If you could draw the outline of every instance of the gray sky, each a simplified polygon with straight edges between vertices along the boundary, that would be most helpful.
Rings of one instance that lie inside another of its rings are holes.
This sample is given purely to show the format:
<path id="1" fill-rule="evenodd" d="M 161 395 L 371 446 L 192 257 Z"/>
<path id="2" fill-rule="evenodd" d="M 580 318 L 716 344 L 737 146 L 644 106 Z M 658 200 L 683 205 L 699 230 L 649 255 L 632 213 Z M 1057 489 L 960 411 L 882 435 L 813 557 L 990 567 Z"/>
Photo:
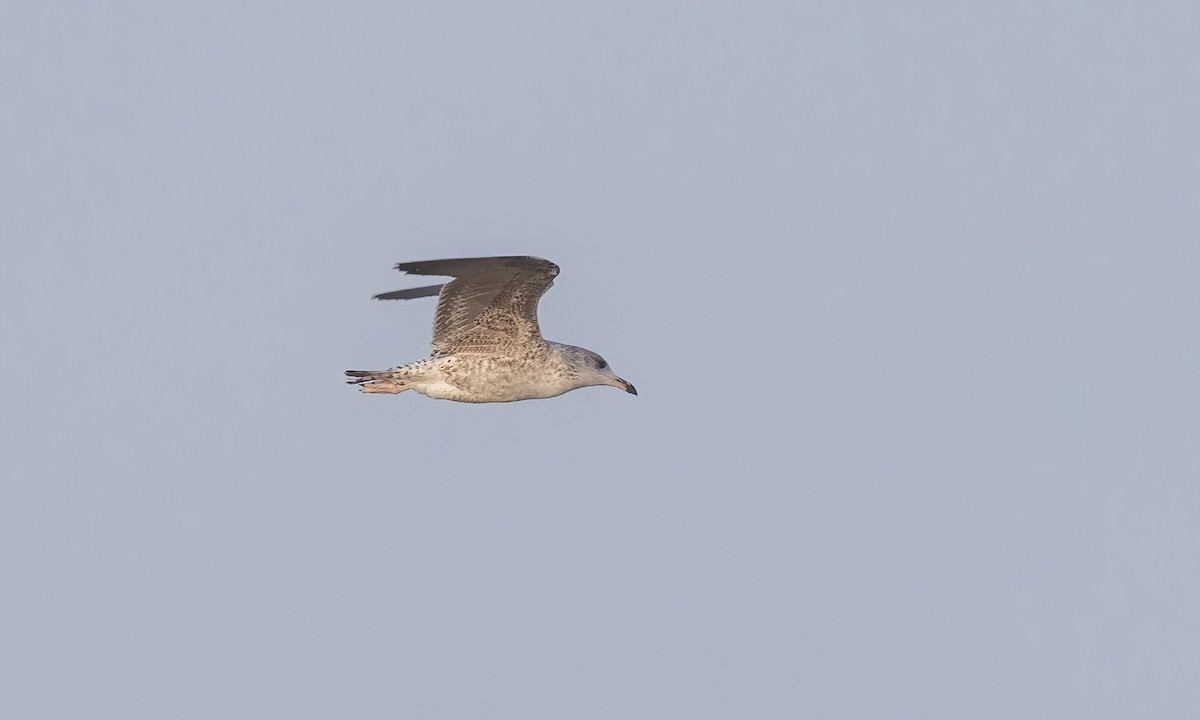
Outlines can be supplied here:
<path id="1" fill-rule="evenodd" d="M 1200 340 L 1200 133 L 1198 8 L 1191 2 L 914 3 L 189 3 L 8 3 L 0 12 L 0 213 L 4 399 L 0 414 L 0 716 L 7 718 L 945 718 L 1182 717 L 1200 705 L 1200 483 Z M 594 387 L 551 400 L 488 407 L 358 393 L 341 383 L 344 368 L 384 367 L 425 355 L 434 302 L 374 303 L 371 294 L 404 286 L 395 261 L 511 253 L 543 255 L 564 268 L 541 310 L 546 337 L 599 351 L 642 395 Z"/>

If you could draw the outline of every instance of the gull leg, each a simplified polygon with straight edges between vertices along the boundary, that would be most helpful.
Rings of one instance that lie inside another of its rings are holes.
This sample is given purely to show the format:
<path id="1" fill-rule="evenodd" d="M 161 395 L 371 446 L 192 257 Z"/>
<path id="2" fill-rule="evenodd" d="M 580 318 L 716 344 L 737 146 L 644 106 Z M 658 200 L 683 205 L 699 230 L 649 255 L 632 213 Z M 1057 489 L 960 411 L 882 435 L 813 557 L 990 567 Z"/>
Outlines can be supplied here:
<path id="1" fill-rule="evenodd" d="M 389 379 L 385 379 L 362 384 L 359 389 L 364 393 L 389 394 L 398 394 L 410 388 L 393 380 Z"/>

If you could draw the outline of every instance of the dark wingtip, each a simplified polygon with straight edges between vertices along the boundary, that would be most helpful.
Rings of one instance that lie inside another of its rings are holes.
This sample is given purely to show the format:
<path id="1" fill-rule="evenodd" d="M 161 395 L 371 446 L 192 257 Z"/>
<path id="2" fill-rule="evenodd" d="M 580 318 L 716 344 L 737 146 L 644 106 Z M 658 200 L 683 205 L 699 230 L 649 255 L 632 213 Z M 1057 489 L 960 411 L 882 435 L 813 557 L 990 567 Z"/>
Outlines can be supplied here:
<path id="1" fill-rule="evenodd" d="M 381 300 L 394 300 L 413 299 L 438 295 L 443 287 L 443 283 L 438 285 L 429 286 L 393 291 L 374 295 L 372 299 Z"/>
<path id="2" fill-rule="evenodd" d="M 422 275 L 444 275 L 457 277 L 461 274 L 488 270 L 499 266 L 517 269 L 542 270 L 557 276 L 559 270 L 558 266 L 551 262 L 542 258 L 531 256 L 490 256 L 492 257 L 456 258 L 395 263 L 394 269 L 403 273 Z"/>

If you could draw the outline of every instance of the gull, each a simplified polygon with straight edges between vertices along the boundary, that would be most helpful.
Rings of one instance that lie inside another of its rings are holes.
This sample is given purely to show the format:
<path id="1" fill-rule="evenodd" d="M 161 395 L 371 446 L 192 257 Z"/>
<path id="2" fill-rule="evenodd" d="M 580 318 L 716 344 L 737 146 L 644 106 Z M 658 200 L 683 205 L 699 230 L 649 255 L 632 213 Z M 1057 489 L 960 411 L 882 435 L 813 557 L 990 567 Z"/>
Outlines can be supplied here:
<path id="1" fill-rule="evenodd" d="M 538 323 L 536 306 L 559 272 L 557 264 L 529 255 L 434 260 L 396 264 L 395 269 L 413 275 L 447 276 L 455 278 L 448 283 L 383 293 L 373 297 L 380 300 L 411 299 L 438 295 L 430 357 L 380 371 L 347 370 L 345 374 L 365 393 L 397 394 L 409 389 L 432 398 L 474 403 L 501 402 L 549 398 L 586 386 L 607 385 L 638 395 L 633 385 L 615 374 L 603 357 L 585 348 L 544 340 Z"/>

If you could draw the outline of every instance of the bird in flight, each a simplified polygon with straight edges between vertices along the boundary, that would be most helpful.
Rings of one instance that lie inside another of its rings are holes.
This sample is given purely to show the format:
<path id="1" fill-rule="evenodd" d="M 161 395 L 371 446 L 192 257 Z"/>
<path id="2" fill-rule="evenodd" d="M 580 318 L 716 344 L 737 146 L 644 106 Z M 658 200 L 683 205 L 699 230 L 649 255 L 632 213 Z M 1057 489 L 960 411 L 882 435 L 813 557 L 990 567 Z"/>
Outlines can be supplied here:
<path id="1" fill-rule="evenodd" d="M 543 339 L 537 317 L 537 304 L 560 271 L 558 265 L 529 255 L 435 260 L 396 264 L 396 269 L 409 274 L 453 277 L 448 283 L 378 294 L 375 300 L 410 299 L 438 295 L 430 357 L 380 371 L 347 370 L 345 374 L 365 393 L 395 394 L 411 389 L 432 398 L 474 403 L 505 402 L 554 397 L 572 390 L 593 385 L 609 385 L 637 396 L 635 386 L 617 376 L 601 356 L 586 349 Z"/>

